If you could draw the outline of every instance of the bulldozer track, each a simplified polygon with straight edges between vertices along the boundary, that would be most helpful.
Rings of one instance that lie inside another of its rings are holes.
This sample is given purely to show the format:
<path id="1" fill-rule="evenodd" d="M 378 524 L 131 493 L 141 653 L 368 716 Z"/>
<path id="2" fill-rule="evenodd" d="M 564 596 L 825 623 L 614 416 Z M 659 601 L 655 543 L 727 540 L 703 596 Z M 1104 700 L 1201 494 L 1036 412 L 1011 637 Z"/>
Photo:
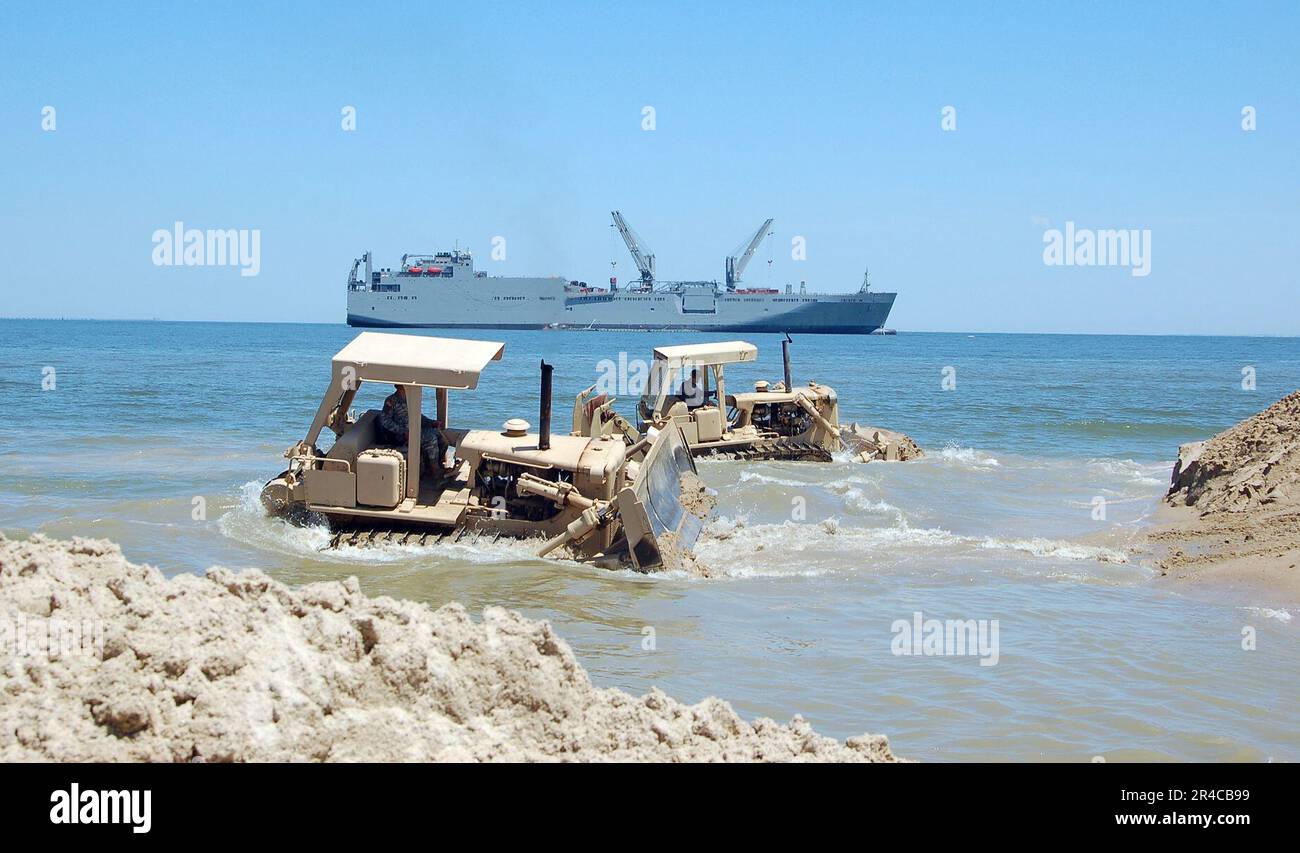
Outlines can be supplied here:
<path id="1" fill-rule="evenodd" d="M 747 447 L 730 449 L 693 448 L 694 455 L 718 457 L 738 460 L 751 461 L 765 460 L 827 462 L 833 461 L 831 452 L 811 442 L 783 440 L 763 440 Z"/>
<path id="2" fill-rule="evenodd" d="M 452 544 L 462 541 L 470 541 L 487 545 L 492 544 L 503 538 L 514 538 L 507 534 L 489 529 L 476 529 L 464 526 L 442 529 L 431 529 L 426 526 L 363 526 L 355 524 L 339 525 L 332 530 L 329 542 L 322 550 L 344 547 L 361 547 L 393 545 L 427 546 L 442 543 Z"/>
<path id="3" fill-rule="evenodd" d="M 331 549 L 343 547 L 363 547 L 389 545 L 432 545 L 444 542 L 454 542 L 466 535 L 466 527 L 447 530 L 348 526 L 333 531 L 327 547 Z"/>

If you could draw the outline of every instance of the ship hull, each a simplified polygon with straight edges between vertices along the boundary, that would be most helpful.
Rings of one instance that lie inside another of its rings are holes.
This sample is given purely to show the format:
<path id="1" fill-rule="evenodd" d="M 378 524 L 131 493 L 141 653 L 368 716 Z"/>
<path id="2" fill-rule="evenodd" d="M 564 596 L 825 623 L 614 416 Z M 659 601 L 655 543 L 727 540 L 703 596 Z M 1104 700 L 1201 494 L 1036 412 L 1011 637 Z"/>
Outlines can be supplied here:
<path id="1" fill-rule="evenodd" d="M 347 319 L 350 326 L 370 328 L 435 328 L 564 329 L 869 334 L 886 324 L 896 293 L 816 294 L 755 294 L 712 292 L 708 288 L 681 292 L 629 292 L 576 294 L 566 289 L 561 278 L 476 277 L 468 280 L 411 278 L 397 291 L 349 290 Z"/>

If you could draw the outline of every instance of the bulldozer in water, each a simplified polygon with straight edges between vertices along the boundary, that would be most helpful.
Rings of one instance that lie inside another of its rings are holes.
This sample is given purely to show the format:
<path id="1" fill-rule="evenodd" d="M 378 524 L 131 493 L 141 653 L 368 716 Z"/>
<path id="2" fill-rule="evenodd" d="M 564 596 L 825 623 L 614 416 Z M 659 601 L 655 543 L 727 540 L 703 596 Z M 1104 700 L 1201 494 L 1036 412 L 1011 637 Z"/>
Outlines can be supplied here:
<path id="1" fill-rule="evenodd" d="M 503 357 L 503 343 L 369 332 L 363 332 L 333 357 L 330 382 L 306 437 L 285 451 L 289 467 L 266 484 L 260 497 L 268 513 L 307 523 L 323 519 L 332 530 L 331 547 L 380 543 L 425 544 L 472 535 L 546 539 L 537 552 L 543 556 L 563 547 L 584 561 L 645 571 L 676 568 L 692 551 L 710 504 L 680 429 L 664 429 L 640 447 L 635 460 L 619 436 L 551 436 L 551 366 L 542 361 L 539 431 L 531 434 L 528 422 L 512 417 L 501 430 L 450 429 L 448 391 L 476 389 L 485 365 Z M 380 426 L 380 412 L 373 409 L 356 418 L 350 411 L 359 388 L 369 382 L 404 388 L 408 419 L 407 442 L 398 446 Z M 437 415 L 431 426 L 421 415 L 423 389 L 435 391 Z M 438 429 L 438 460 L 428 461 L 428 431 Z M 319 450 L 317 440 L 327 428 L 337 437 L 326 452 Z"/>
<path id="2" fill-rule="evenodd" d="M 726 389 L 725 365 L 757 361 L 757 346 L 744 341 L 656 347 L 645 390 L 638 402 L 635 425 L 613 409 L 617 399 L 594 385 L 576 395 L 573 413 L 572 435 L 592 437 L 621 434 L 634 456 L 647 445 L 648 440 L 662 431 L 681 431 L 693 456 L 722 456 L 744 460 L 783 460 L 829 462 L 842 445 L 836 391 L 811 380 L 806 386 L 794 387 L 791 376 L 789 337 L 783 342 L 784 382 L 756 381 L 753 391 L 729 394 Z"/>

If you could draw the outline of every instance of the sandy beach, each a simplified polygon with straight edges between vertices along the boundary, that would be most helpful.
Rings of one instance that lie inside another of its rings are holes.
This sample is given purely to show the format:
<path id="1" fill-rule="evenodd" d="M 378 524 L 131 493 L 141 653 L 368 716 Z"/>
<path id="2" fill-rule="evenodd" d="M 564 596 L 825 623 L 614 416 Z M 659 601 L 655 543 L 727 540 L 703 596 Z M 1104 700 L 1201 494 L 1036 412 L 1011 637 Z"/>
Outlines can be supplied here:
<path id="1" fill-rule="evenodd" d="M 1266 592 L 1300 603 L 1300 458 L 1300 390 L 1214 437 L 1180 447 L 1169 491 L 1155 517 L 1155 524 L 1137 550 L 1154 558 L 1165 577 L 1212 588 L 1235 587 L 1246 593 Z"/>

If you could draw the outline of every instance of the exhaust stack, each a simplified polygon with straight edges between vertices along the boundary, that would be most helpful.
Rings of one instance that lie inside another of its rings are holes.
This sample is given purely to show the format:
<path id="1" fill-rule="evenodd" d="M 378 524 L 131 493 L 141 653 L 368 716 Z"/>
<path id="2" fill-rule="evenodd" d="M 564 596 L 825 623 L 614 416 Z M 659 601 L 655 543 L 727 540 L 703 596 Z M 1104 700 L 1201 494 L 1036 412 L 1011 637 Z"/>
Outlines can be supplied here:
<path id="1" fill-rule="evenodd" d="M 550 449 L 551 427 L 552 393 L 552 380 L 553 366 L 542 360 L 541 365 L 541 381 L 538 450 L 546 450 Z"/>
<path id="2" fill-rule="evenodd" d="M 785 386 L 787 391 L 793 391 L 790 354 L 790 344 L 792 341 L 787 332 L 782 344 L 784 379 Z"/>

